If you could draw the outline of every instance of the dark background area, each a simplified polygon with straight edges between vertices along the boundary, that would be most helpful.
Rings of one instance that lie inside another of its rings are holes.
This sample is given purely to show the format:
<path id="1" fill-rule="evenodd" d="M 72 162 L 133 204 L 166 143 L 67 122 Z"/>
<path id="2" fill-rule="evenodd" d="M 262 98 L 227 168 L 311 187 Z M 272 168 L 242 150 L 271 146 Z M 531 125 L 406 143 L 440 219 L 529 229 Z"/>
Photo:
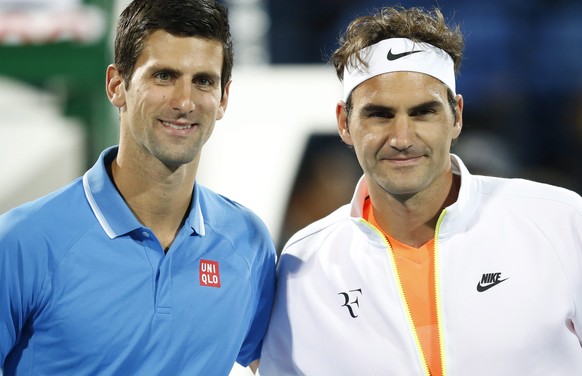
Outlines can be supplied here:
<path id="1" fill-rule="evenodd" d="M 362 1 L 342 0 L 271 0 L 267 5 L 271 21 L 268 44 L 272 64 L 325 64 L 337 45 L 338 34 L 345 29 L 351 20 L 385 5 L 418 6 L 429 9 L 437 5 L 449 22 L 460 26 L 465 38 L 466 46 L 460 74 L 457 78 L 457 92 L 464 96 L 464 130 L 453 151 L 462 157 L 473 173 L 509 177 L 519 177 L 562 186 L 582 193 L 582 1 L 503 0 L 475 1 L 409 1 L 395 2 L 366 0 Z M 345 153 L 355 159 L 348 147 L 338 148 L 339 136 L 326 139 L 315 135 L 306 147 L 304 160 L 289 202 L 289 207 L 280 242 L 286 241 L 286 234 L 331 211 L 339 204 L 348 202 L 361 170 L 341 157 L 325 165 L 320 161 L 330 160 L 324 151 L 329 148 L 330 154 Z M 331 203 L 330 190 L 318 190 L 314 188 L 322 176 L 339 183 L 343 179 L 351 182 L 353 188 Z M 300 191 L 318 197 L 327 197 L 320 206 L 300 204 Z M 343 168 L 336 168 L 333 163 L 343 163 Z M 330 171 L 336 171 L 337 175 L 331 176 Z M 297 218 L 304 218 L 300 225 Z"/>

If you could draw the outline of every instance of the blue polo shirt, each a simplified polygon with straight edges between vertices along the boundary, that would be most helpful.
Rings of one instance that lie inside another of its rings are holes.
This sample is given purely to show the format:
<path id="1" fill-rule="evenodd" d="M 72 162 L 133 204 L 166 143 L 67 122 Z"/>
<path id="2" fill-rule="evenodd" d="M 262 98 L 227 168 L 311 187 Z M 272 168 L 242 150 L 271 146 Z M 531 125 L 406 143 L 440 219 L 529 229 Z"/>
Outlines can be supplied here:
<path id="1" fill-rule="evenodd" d="M 274 287 L 275 250 L 266 226 L 254 213 L 196 183 L 189 213 L 169 250 L 165 253 L 152 231 L 137 220 L 116 189 L 106 171 L 106 167 L 117 155 L 117 147 L 104 151 L 95 165 L 81 178 L 56 192 L 10 211 L 0 217 L 0 362 L 6 375 L 228 375 L 235 361 L 245 366 L 259 357 L 262 340 L 269 318 Z"/>

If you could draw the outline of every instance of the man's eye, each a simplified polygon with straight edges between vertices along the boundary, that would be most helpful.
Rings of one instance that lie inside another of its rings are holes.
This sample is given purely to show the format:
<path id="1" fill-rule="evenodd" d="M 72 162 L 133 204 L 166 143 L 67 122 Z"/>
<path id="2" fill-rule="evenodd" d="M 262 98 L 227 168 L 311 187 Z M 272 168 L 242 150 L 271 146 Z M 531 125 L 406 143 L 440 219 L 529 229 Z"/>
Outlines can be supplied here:
<path id="1" fill-rule="evenodd" d="M 157 79 L 158 79 L 162 81 L 166 81 L 171 79 L 172 77 L 169 73 L 165 72 L 160 72 L 156 74 Z"/>
<path id="2" fill-rule="evenodd" d="M 429 115 L 434 114 L 437 112 L 436 110 L 431 108 L 426 108 L 428 109 L 422 109 L 418 110 L 411 114 L 413 116 L 425 116 Z"/>
<path id="3" fill-rule="evenodd" d="M 210 86 L 213 84 L 211 80 L 207 78 L 201 77 L 196 79 L 195 80 L 195 84 L 199 86 Z"/>

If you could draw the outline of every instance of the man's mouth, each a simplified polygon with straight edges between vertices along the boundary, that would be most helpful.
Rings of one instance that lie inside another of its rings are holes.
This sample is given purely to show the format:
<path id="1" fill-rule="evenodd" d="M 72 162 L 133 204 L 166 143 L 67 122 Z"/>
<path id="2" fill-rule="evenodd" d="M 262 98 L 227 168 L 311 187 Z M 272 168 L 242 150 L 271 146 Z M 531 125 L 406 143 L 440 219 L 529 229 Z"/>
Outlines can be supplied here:
<path id="1" fill-rule="evenodd" d="M 167 127 L 177 130 L 186 130 L 192 128 L 193 124 L 173 123 L 165 121 L 161 121 L 162 124 Z"/>

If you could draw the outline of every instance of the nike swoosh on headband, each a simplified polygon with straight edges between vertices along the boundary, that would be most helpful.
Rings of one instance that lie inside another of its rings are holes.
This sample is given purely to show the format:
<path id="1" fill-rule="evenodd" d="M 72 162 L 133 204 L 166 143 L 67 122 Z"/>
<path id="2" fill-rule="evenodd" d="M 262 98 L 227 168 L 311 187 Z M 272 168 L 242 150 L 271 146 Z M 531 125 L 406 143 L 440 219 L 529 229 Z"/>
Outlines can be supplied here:
<path id="1" fill-rule="evenodd" d="M 441 81 L 455 94 L 455 79 L 454 62 L 451 56 L 443 50 L 425 42 L 418 42 L 405 38 L 389 38 L 364 48 L 350 56 L 344 67 L 343 80 L 343 100 L 347 101 L 353 89 L 363 82 L 371 78 L 385 73 L 405 71 L 427 74 Z M 418 56 L 417 52 L 426 52 Z M 392 50 L 398 51 L 393 54 Z M 363 62 L 367 64 L 359 64 Z"/>
<path id="2" fill-rule="evenodd" d="M 422 50 L 416 50 L 393 54 L 390 49 L 388 52 L 387 57 L 387 58 L 389 61 L 393 61 L 412 54 L 420 52 L 425 52 Z"/>

